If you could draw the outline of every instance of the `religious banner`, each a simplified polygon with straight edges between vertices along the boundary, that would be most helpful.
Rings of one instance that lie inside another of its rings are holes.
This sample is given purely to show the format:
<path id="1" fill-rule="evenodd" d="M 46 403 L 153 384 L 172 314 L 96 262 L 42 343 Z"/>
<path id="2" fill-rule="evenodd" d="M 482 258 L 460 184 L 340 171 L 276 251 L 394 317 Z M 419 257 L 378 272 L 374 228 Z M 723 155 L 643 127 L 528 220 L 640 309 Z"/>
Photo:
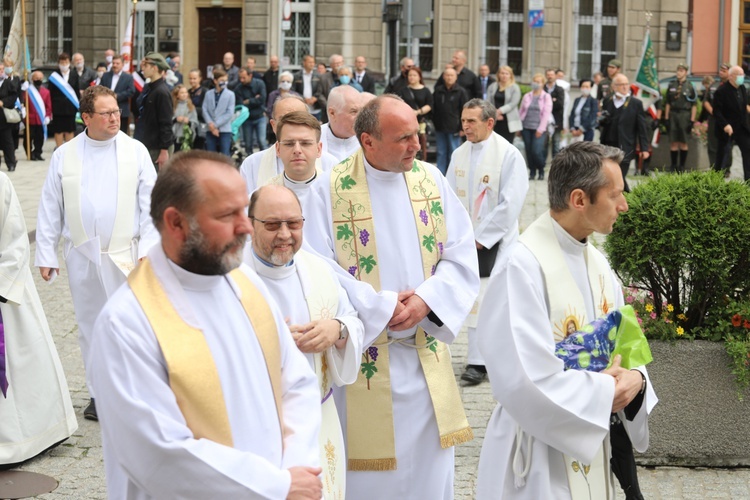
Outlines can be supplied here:
<path id="1" fill-rule="evenodd" d="M 123 70 L 128 73 L 132 72 L 133 42 L 132 38 L 133 34 L 133 29 L 134 15 L 131 14 L 128 21 L 123 38 L 120 51 L 123 63 Z"/>
<path id="2" fill-rule="evenodd" d="M 656 61 L 650 34 L 650 31 L 647 31 L 643 47 L 642 55 L 634 85 L 655 96 L 660 95 Z"/>
<path id="3" fill-rule="evenodd" d="M 24 52 L 25 43 L 23 33 L 22 10 L 21 1 L 19 0 L 16 4 L 13 18 L 4 51 L 3 61 L 6 67 L 10 67 L 17 70 L 31 63 L 28 60 L 24 61 L 24 54 L 29 52 Z"/>

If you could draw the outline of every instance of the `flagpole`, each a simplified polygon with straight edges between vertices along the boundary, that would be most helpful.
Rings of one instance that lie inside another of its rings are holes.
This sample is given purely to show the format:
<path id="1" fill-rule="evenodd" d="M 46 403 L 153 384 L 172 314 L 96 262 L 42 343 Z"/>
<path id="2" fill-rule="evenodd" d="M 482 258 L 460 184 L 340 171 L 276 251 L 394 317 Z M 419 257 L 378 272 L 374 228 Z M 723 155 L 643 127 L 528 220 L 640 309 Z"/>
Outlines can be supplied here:
<path id="1" fill-rule="evenodd" d="M 133 8 L 131 18 L 132 18 L 131 35 L 131 45 L 130 66 L 130 70 L 131 76 L 134 72 L 135 66 L 135 59 L 136 51 L 135 53 L 136 43 L 135 35 L 136 19 L 136 5 L 138 0 L 133 0 Z M 128 102 L 128 106 L 132 109 L 132 101 L 133 97 L 131 96 Z M 128 124 L 128 136 L 130 132 L 130 128 Z M 134 123 L 136 118 L 133 118 Z M 129 125 L 130 120 L 129 118 L 128 123 Z"/>
<path id="2" fill-rule="evenodd" d="M 23 50 L 24 52 L 24 79 L 27 83 L 27 85 L 32 82 L 29 81 L 28 69 L 30 65 L 30 61 L 27 60 L 29 56 L 26 28 L 26 21 L 25 0 L 21 0 L 20 2 L 22 14 L 22 29 L 24 44 Z M 28 89 L 25 93 L 26 124 L 25 128 L 27 160 L 31 160 L 30 120 L 29 95 Z M 46 117 L 39 117 L 42 124 L 45 118 Z"/>

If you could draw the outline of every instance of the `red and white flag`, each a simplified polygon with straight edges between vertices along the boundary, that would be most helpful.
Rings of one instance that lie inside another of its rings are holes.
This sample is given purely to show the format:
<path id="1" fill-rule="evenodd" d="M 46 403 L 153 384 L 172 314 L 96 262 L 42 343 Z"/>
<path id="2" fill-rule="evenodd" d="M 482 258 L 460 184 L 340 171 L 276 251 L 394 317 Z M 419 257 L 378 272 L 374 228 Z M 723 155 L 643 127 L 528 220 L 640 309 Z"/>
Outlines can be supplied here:
<path id="1" fill-rule="evenodd" d="M 126 27 L 120 52 L 123 58 L 123 70 L 131 73 L 132 69 L 133 43 L 132 39 L 133 29 L 133 14 L 131 14 Z"/>

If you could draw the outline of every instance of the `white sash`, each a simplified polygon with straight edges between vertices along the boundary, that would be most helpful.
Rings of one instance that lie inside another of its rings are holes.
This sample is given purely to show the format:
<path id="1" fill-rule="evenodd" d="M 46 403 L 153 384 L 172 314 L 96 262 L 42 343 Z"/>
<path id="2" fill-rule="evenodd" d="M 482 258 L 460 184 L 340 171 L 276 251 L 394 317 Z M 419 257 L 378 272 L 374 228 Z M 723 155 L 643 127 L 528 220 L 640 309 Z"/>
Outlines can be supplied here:
<path id="1" fill-rule="evenodd" d="M 45 138 L 47 135 L 47 126 L 45 125 L 46 111 L 46 107 L 43 99 L 41 95 L 36 87 L 31 84 L 28 89 L 29 100 L 39 116 L 40 122 L 43 128 L 44 136 Z"/>
<path id="2" fill-rule="evenodd" d="M 588 318 L 584 298 L 573 277 L 567 264 L 555 232 L 551 215 L 547 211 L 526 229 L 519 239 L 532 253 L 540 264 L 544 277 L 550 311 L 550 322 L 555 342 L 562 340 L 572 331 L 577 330 L 596 318 Z M 612 473 L 609 460 L 611 452 L 608 434 L 591 464 L 585 464 L 565 454 L 564 459 L 572 499 L 585 499 L 606 500 L 614 498 Z M 610 272 L 605 257 L 589 243 L 584 252 L 589 281 L 597 316 L 602 316 L 612 309 L 615 303 L 613 294 L 614 290 Z"/>
<path id="3" fill-rule="evenodd" d="M 74 105 L 76 109 L 79 109 L 79 101 L 72 86 L 66 81 L 63 78 L 59 73 L 53 71 L 50 75 L 48 80 L 56 86 L 70 102 Z"/>
<path id="4" fill-rule="evenodd" d="M 126 277 L 136 265 L 137 259 L 134 253 L 134 245 L 138 244 L 133 239 L 133 219 L 135 214 L 138 182 L 138 167 L 136 161 L 134 148 L 130 147 L 131 138 L 120 131 L 115 140 L 118 172 L 117 183 L 117 205 L 113 228 L 108 249 L 99 249 L 102 253 L 106 254 Z M 74 247 L 79 247 L 92 239 L 86 234 L 81 211 L 81 180 L 83 165 L 78 149 L 84 138 L 80 135 L 67 145 L 63 161 L 62 183 L 65 214 Z"/>
<path id="5" fill-rule="evenodd" d="M 335 375 L 336 371 L 331 369 L 335 365 L 329 348 L 324 355 L 319 353 L 313 356 L 315 368 L 321 390 L 321 409 L 322 417 L 319 438 L 320 462 L 323 469 L 322 476 L 324 499 L 343 499 L 346 491 L 346 458 L 342 430 L 332 392 L 332 384 L 342 385 Z M 295 256 L 296 269 L 307 304 L 311 321 L 322 319 L 334 319 L 338 309 L 338 283 L 329 271 L 330 267 L 320 258 L 301 249 Z"/>
<path id="6" fill-rule="evenodd" d="M 484 193 L 483 200 L 486 204 L 487 210 L 482 210 L 483 213 L 489 213 L 497 204 L 497 195 L 499 191 L 503 160 L 507 150 L 511 145 L 499 135 L 493 132 L 485 144 L 481 153 L 481 160 L 474 173 L 472 186 L 469 185 L 470 179 L 471 143 L 467 141 L 454 152 L 454 171 L 456 179 L 456 193 L 462 204 L 469 214 L 475 229 L 481 221 L 481 214 L 475 213 L 475 202 Z"/>
<path id="7" fill-rule="evenodd" d="M 485 144 L 481 153 L 481 160 L 475 171 L 473 178 L 473 186 L 470 186 L 471 158 L 471 143 L 467 141 L 453 153 L 456 184 L 456 194 L 469 215 L 475 230 L 482 221 L 482 217 L 492 211 L 497 204 L 497 196 L 499 192 L 503 160 L 507 150 L 511 145 L 504 139 L 493 131 Z M 480 292 L 466 320 L 466 325 L 471 328 L 476 328 L 479 310 L 487 287 L 488 279 L 484 278 L 480 280 Z"/>

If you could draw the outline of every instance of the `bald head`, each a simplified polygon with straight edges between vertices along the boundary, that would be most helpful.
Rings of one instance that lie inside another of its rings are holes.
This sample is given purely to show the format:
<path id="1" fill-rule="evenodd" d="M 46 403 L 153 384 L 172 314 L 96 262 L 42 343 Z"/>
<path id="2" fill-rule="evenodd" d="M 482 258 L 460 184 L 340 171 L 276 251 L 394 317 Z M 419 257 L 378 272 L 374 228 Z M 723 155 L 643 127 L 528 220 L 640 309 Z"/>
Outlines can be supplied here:
<path id="1" fill-rule="evenodd" d="M 628 95 L 630 91 L 630 86 L 628 77 L 622 73 L 618 73 L 612 80 L 612 86 L 614 91 L 618 96 L 622 97 Z"/>
<path id="2" fill-rule="evenodd" d="M 288 94 L 276 100 L 273 106 L 273 116 L 271 120 L 271 125 L 275 134 L 276 132 L 276 123 L 285 115 L 294 111 L 301 111 L 308 112 L 307 105 L 299 96 Z"/>
<path id="3" fill-rule="evenodd" d="M 360 93 L 349 85 L 341 85 L 331 90 L 328 99 L 328 114 L 331 132 L 337 137 L 342 139 L 346 139 L 355 135 L 354 124 L 356 118 L 362 105 L 361 100 Z"/>
<path id="4" fill-rule="evenodd" d="M 301 205 L 295 193 L 284 186 L 268 185 L 260 188 L 253 193 L 250 200 L 249 213 L 252 225 L 251 234 L 254 253 L 264 261 L 275 266 L 285 266 L 292 260 L 301 247 L 303 239 L 303 233 L 302 229 L 304 221 Z M 274 223 L 282 222 L 278 227 L 274 227 Z"/>
<path id="5" fill-rule="evenodd" d="M 369 92 L 363 92 L 359 94 L 360 96 L 360 108 L 364 107 L 368 103 L 377 97 L 376 95 Z"/>

